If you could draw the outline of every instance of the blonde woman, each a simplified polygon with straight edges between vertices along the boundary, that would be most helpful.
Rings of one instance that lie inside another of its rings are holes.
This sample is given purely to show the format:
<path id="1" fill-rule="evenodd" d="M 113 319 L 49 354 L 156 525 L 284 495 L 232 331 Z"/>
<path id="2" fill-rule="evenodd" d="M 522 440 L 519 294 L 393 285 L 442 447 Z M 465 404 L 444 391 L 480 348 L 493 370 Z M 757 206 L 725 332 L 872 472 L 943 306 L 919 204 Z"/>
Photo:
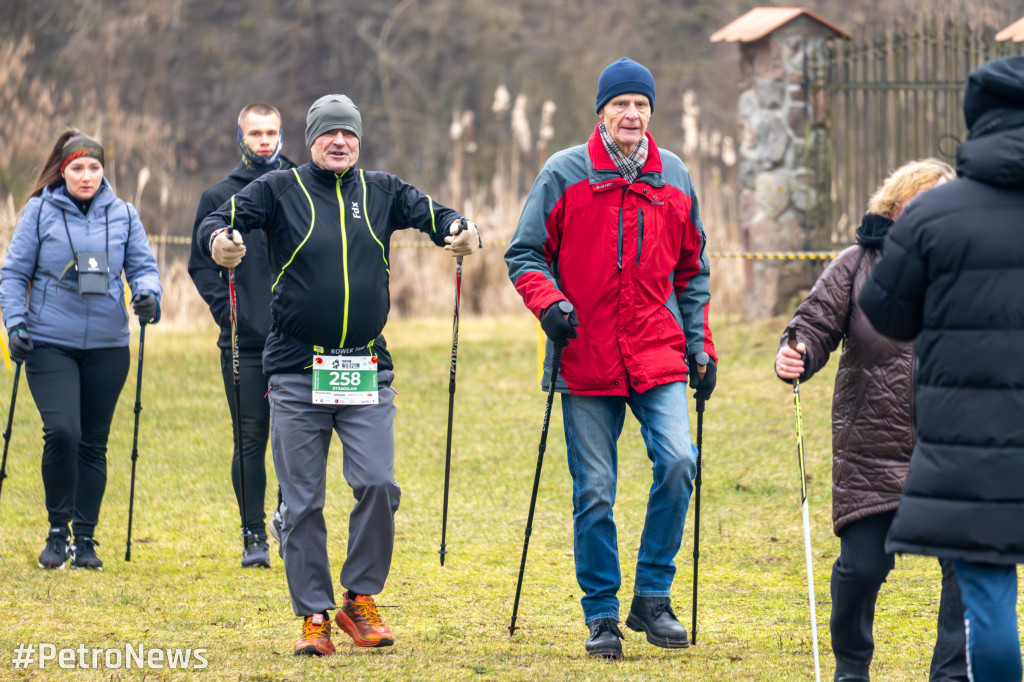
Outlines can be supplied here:
<path id="1" fill-rule="evenodd" d="M 857 244 L 843 251 L 822 274 L 789 323 L 796 328 L 798 352 L 789 348 L 784 335 L 774 363 L 779 379 L 806 381 L 826 364 L 832 352 L 843 344 L 836 376 L 832 413 L 833 461 L 833 525 L 840 542 L 840 554 L 833 565 L 831 585 L 832 607 L 830 626 L 837 681 L 868 680 L 874 646 L 872 628 L 878 591 L 895 564 L 895 555 L 885 551 L 885 539 L 900 499 L 914 444 L 912 401 L 913 344 L 894 341 L 878 334 L 857 305 L 858 296 L 891 226 L 915 196 L 956 176 L 952 168 L 939 160 L 927 159 L 908 163 L 892 173 L 870 199 L 867 213 L 857 231 Z M 951 562 L 940 562 L 943 575 L 936 642 L 931 665 L 930 680 L 967 680 L 961 598 Z"/>

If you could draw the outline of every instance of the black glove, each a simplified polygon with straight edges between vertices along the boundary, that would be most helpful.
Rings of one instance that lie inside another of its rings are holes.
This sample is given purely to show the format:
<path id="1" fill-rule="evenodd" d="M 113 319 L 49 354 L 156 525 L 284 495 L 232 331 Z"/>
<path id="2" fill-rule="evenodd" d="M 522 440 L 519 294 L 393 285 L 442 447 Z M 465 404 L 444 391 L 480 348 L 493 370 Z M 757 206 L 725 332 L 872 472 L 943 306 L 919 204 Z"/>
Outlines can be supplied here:
<path id="1" fill-rule="evenodd" d="M 703 378 L 700 377 L 698 370 L 697 354 L 692 354 L 687 358 L 687 362 L 689 378 L 689 387 L 695 389 L 695 398 L 698 400 L 709 400 L 716 385 L 716 374 L 717 368 L 715 360 L 703 353 L 701 354 L 707 356 L 707 361 L 705 373 Z"/>
<path id="2" fill-rule="evenodd" d="M 160 315 L 159 304 L 156 296 L 148 291 L 142 291 L 135 294 L 131 300 L 134 312 L 139 318 L 140 323 L 144 324 L 158 322 Z"/>
<path id="3" fill-rule="evenodd" d="M 24 324 L 19 324 L 8 330 L 9 346 L 9 354 L 12 360 L 17 363 L 23 362 L 28 355 L 32 352 L 34 345 L 32 338 L 28 333 Z"/>
<path id="4" fill-rule="evenodd" d="M 568 345 L 568 340 L 579 336 L 576 329 L 579 325 L 577 316 L 571 303 L 564 300 L 546 307 L 541 317 L 541 326 L 547 336 L 556 347 L 564 347 Z"/>

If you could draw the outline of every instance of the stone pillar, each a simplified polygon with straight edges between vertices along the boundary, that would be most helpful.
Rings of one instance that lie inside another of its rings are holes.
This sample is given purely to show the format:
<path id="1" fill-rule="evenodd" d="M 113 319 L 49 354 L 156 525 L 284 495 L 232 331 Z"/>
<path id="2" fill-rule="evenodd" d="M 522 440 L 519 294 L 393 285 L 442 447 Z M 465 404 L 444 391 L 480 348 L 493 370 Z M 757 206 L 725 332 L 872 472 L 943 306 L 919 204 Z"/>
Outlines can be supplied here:
<path id="1" fill-rule="evenodd" d="M 837 33 L 806 15 L 797 17 L 756 40 L 741 43 L 742 94 L 739 99 L 739 225 L 745 250 L 756 252 L 795 251 L 828 248 L 828 230 L 822 224 L 830 199 L 830 178 L 827 157 L 826 103 L 809 102 L 805 60 Z M 744 315 L 753 320 L 793 310 L 797 298 L 806 292 L 821 269 L 821 263 L 798 260 L 747 260 Z"/>

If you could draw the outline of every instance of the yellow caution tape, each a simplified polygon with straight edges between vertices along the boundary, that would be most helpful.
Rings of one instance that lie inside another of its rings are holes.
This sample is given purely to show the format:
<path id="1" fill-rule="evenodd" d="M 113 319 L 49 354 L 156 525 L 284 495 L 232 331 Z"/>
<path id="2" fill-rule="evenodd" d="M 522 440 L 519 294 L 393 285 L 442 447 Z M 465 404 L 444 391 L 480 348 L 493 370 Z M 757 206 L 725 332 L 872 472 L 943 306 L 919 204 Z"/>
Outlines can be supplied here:
<path id="1" fill-rule="evenodd" d="M 710 258 L 734 258 L 764 260 L 830 260 L 836 258 L 840 253 L 831 251 L 827 252 L 821 252 L 709 252 Z"/>

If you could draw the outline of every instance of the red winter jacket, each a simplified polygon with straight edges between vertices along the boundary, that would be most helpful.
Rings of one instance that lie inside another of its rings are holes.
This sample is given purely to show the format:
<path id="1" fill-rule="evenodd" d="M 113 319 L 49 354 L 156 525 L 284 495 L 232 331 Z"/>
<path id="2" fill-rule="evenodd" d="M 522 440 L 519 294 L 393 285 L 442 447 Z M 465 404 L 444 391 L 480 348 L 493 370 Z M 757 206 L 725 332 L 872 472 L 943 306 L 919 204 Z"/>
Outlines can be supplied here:
<path id="1" fill-rule="evenodd" d="M 718 362 L 708 322 L 710 270 L 695 192 L 687 170 L 677 155 L 659 149 L 648 132 L 649 154 L 642 173 L 630 184 L 617 171 L 596 128 L 587 143 L 557 153 L 548 160 L 531 189 L 515 233 L 505 255 L 511 280 L 527 306 L 539 318 L 547 307 L 564 299 L 573 303 L 580 323 L 578 338 L 571 340 L 564 352 L 557 389 L 580 395 L 627 396 L 630 388 L 638 392 L 687 378 L 686 357 L 703 350 Z M 544 384 L 549 380 L 551 345 L 549 341 Z"/>

